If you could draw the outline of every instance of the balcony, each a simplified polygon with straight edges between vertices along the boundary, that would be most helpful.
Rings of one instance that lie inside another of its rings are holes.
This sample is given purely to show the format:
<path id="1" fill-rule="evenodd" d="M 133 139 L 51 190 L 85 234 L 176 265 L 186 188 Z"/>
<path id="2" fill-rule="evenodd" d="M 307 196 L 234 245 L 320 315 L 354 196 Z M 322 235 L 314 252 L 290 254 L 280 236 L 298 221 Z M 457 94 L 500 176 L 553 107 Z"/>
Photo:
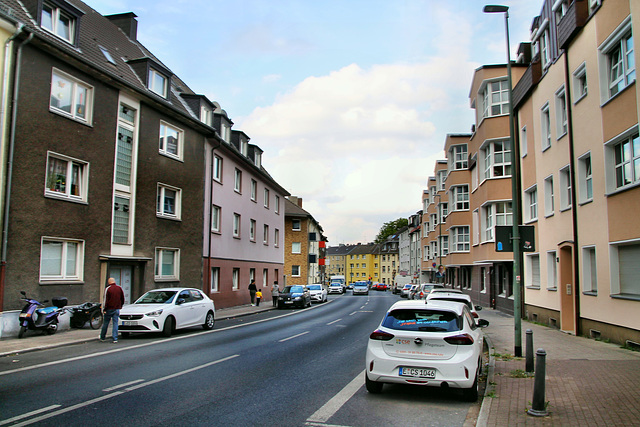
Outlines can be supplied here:
<path id="1" fill-rule="evenodd" d="M 513 93 L 512 95 L 514 108 L 518 108 L 526 97 L 540 80 L 542 75 L 542 67 L 539 53 L 533 58 L 531 63 L 513 89 Z"/>
<path id="2" fill-rule="evenodd" d="M 569 7 L 567 11 L 558 24 L 558 29 L 557 34 L 559 48 L 566 49 L 573 38 L 585 24 L 589 16 L 588 0 L 575 0 Z"/>

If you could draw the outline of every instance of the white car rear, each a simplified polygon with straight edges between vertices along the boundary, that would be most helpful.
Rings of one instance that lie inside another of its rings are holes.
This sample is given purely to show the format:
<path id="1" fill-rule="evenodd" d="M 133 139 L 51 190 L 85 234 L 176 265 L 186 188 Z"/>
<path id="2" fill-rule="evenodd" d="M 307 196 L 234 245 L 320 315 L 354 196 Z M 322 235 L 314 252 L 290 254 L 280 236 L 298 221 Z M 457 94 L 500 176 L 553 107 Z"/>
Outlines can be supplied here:
<path id="1" fill-rule="evenodd" d="M 401 301 L 394 304 L 388 311 L 377 330 L 370 335 L 366 355 L 366 371 L 365 378 L 367 390 L 373 393 L 380 393 L 384 383 L 410 384 L 435 387 L 462 389 L 466 400 L 475 401 L 478 396 L 478 377 L 482 368 L 483 338 L 481 327 L 488 326 L 488 321 L 482 320 L 476 323 L 465 304 L 450 302 L 433 302 L 426 305 L 424 301 Z"/>

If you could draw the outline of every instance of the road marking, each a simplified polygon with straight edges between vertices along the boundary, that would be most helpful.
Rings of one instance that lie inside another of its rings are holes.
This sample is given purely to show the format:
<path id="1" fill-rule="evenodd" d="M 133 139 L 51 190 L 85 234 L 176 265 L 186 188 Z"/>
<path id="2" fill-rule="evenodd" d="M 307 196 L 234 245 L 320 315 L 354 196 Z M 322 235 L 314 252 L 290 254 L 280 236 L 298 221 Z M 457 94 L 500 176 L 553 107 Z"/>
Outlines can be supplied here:
<path id="1" fill-rule="evenodd" d="M 338 425 L 322 423 L 311 422 L 307 422 L 304 424 L 308 426 L 325 427 L 350 427 L 352 426 Z"/>
<path id="2" fill-rule="evenodd" d="M 357 313 L 359 311 L 355 311 L 351 313 L 348 315 L 351 316 Z"/>
<path id="3" fill-rule="evenodd" d="M 143 380 L 145 379 L 140 379 L 136 380 L 118 385 L 103 389 L 104 392 L 108 392 L 134 384 L 145 381 Z"/>
<path id="4" fill-rule="evenodd" d="M 27 425 L 35 423 L 69 412 L 118 396 L 134 390 L 174 378 L 202 369 L 239 357 L 239 353 L 234 355 L 220 359 L 176 373 L 127 388 L 122 391 L 118 391 L 74 405 L 34 418 L 28 420 L 22 423 L 14 425 L 14 427 Z"/>
<path id="5" fill-rule="evenodd" d="M 338 319 L 326 324 L 327 326 L 330 325 L 331 325 L 338 322 L 342 320 L 341 318 L 339 319 Z"/>
<path id="6" fill-rule="evenodd" d="M 336 413 L 362 386 L 364 381 L 362 377 L 366 374 L 364 369 L 346 386 L 312 415 L 306 420 L 309 423 L 324 423 Z"/>
<path id="7" fill-rule="evenodd" d="M 282 339 L 277 342 L 283 342 L 299 337 L 304 335 L 310 332 L 311 331 L 307 331 L 302 333 L 283 339 Z"/>
<path id="8" fill-rule="evenodd" d="M 5 425 L 26 418 L 45 412 L 55 409 L 61 406 L 62 405 L 52 405 L 47 407 L 36 410 L 4 420 L 0 421 L 0 425 Z"/>

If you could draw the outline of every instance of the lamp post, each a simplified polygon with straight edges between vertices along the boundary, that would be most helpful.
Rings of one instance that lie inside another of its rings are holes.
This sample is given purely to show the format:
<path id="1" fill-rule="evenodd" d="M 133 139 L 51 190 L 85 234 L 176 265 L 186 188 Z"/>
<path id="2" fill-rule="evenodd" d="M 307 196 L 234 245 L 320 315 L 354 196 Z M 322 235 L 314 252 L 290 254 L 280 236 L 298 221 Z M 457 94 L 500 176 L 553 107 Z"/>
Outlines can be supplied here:
<path id="1" fill-rule="evenodd" d="M 513 272 L 514 312 L 514 354 L 517 358 L 522 356 L 521 318 L 520 265 L 520 255 L 521 257 L 519 225 L 520 199 L 518 187 L 520 177 L 519 158 L 519 149 L 515 146 L 514 129 L 514 120 L 512 90 L 512 80 L 509 37 L 508 14 L 509 7 L 501 5 L 486 5 L 483 9 L 483 13 L 504 13 L 505 19 L 506 46 L 507 56 L 508 91 L 509 111 L 509 138 L 512 155 L 511 166 L 512 164 L 512 174 L 511 178 L 512 190 L 512 214 Z"/>

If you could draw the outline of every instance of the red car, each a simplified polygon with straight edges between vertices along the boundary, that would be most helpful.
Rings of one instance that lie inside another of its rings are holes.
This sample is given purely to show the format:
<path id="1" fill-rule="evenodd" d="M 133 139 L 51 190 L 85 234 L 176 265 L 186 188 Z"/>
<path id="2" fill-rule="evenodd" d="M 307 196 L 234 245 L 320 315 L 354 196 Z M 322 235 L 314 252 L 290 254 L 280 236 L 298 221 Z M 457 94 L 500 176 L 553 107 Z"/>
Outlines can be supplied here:
<path id="1" fill-rule="evenodd" d="M 381 291 L 385 291 L 389 288 L 388 287 L 386 284 L 382 283 L 375 283 L 372 285 L 372 289 L 375 290 Z"/>

